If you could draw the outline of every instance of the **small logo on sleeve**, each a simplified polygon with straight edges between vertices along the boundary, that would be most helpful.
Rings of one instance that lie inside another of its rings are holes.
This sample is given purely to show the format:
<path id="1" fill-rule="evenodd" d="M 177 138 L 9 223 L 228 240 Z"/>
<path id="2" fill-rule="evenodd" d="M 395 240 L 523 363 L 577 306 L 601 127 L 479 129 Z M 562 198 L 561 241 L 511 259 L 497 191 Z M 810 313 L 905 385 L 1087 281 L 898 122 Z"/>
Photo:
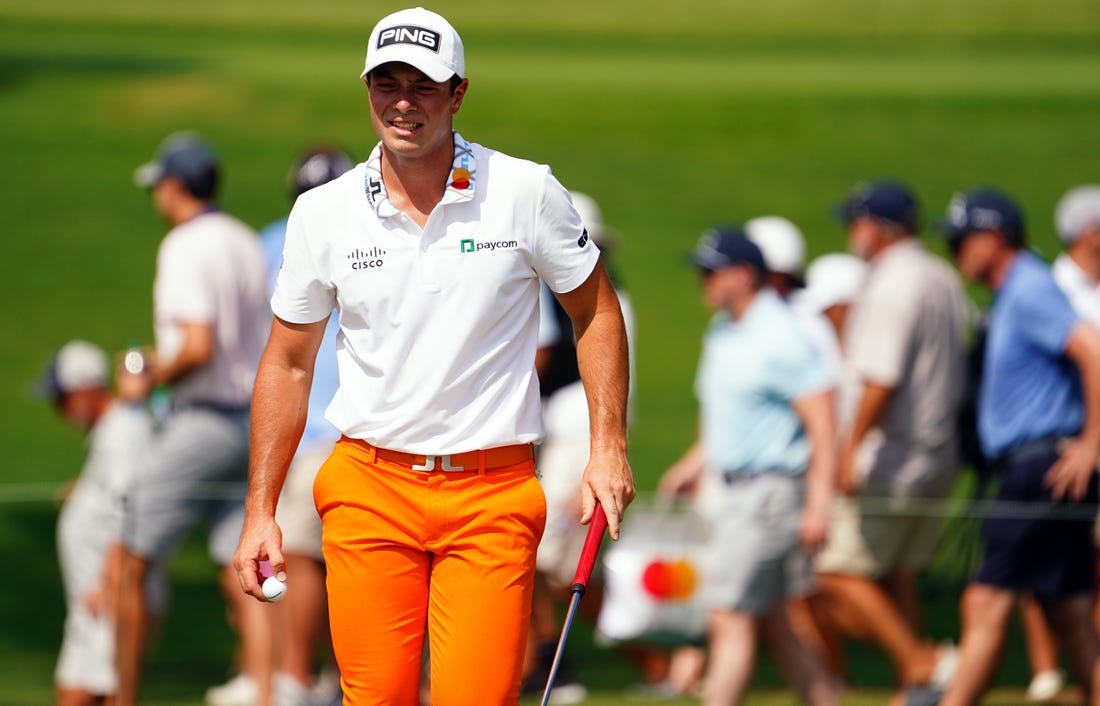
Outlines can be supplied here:
<path id="1" fill-rule="evenodd" d="M 577 241 L 578 247 L 583 248 L 585 247 L 589 240 L 589 235 L 586 229 L 584 229 L 581 236 Z"/>

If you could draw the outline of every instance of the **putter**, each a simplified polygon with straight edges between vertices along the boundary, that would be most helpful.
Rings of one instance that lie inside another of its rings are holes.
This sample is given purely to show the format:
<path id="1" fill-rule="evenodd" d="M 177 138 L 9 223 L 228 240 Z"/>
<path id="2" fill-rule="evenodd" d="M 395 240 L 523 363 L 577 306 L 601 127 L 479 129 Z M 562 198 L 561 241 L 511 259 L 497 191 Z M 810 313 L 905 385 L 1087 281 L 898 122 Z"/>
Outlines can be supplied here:
<path id="1" fill-rule="evenodd" d="M 607 525 L 607 519 L 601 505 L 597 500 L 594 513 L 586 534 L 571 589 L 571 599 L 549 673 L 546 686 L 543 693 L 540 706 L 547 706 L 552 688 L 559 668 L 565 645 L 580 599 L 584 596 Z"/>

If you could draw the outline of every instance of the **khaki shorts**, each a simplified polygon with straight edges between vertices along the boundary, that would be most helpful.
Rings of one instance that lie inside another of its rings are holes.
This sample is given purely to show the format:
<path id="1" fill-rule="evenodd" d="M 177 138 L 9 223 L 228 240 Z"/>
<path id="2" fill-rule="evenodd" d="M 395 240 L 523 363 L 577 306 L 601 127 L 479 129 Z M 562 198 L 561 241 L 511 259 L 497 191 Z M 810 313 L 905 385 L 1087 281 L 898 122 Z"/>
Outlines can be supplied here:
<path id="1" fill-rule="evenodd" d="M 938 547 L 943 521 L 938 514 L 927 512 L 927 498 L 840 497 L 835 500 L 826 547 L 817 555 L 816 566 L 818 572 L 857 575 L 875 579 L 897 570 L 921 571 L 929 566 Z"/>
<path id="2" fill-rule="evenodd" d="M 700 512 L 711 524 L 712 530 L 702 569 L 703 577 L 702 601 L 707 607 L 764 615 L 775 605 L 812 591 L 813 579 L 810 557 L 800 549 L 798 535 L 803 505 L 803 477 L 775 473 L 768 473 L 727 483 L 712 473 L 705 476 Z"/>
<path id="3" fill-rule="evenodd" d="M 322 524 L 314 502 L 313 487 L 317 472 L 332 452 L 332 444 L 318 444 L 300 449 L 291 462 L 277 506 L 276 519 L 282 533 L 282 548 L 284 552 L 306 556 L 322 561 Z"/>

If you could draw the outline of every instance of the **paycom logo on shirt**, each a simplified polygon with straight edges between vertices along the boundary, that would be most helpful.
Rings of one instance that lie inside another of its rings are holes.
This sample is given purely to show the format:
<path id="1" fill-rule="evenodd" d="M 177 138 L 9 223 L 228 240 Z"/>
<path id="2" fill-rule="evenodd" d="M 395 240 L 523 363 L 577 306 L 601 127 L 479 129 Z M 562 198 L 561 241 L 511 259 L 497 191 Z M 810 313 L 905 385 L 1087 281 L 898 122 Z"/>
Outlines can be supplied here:
<path id="1" fill-rule="evenodd" d="M 468 253 L 484 251 L 493 251 L 499 249 L 504 249 L 511 250 L 519 247 L 518 242 L 514 240 L 502 241 L 498 241 L 478 242 L 470 238 L 460 240 L 460 252 L 464 253 Z"/>

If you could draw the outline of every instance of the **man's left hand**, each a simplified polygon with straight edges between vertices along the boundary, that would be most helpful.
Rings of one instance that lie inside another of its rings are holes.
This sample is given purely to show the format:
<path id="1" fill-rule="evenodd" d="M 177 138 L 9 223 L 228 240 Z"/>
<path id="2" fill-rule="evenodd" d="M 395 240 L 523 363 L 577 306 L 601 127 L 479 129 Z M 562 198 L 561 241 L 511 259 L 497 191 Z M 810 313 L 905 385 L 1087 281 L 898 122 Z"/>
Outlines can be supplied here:
<path id="1" fill-rule="evenodd" d="M 1100 454 L 1100 444 L 1079 438 L 1064 439 L 1060 446 L 1061 455 L 1057 462 L 1050 468 L 1045 477 L 1044 483 L 1051 491 L 1052 497 L 1056 502 L 1065 499 L 1079 502 L 1085 495 L 1092 476 L 1096 471 L 1098 458 Z"/>

